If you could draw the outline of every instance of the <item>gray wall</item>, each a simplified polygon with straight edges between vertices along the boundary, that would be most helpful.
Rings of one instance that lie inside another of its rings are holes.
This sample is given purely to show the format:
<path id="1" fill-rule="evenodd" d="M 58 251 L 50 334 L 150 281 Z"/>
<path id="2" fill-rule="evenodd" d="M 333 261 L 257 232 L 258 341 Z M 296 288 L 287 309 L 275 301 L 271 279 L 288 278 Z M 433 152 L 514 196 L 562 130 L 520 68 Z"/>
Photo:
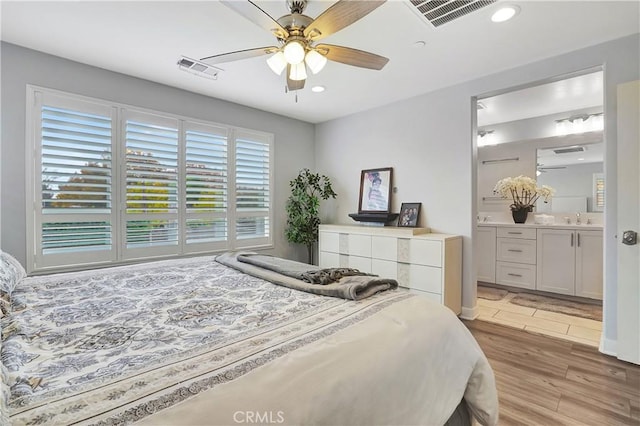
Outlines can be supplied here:
<path id="1" fill-rule="evenodd" d="M 474 146 L 475 115 L 473 98 L 497 95 L 515 87 L 542 81 L 563 74 L 604 66 L 605 76 L 604 108 L 605 116 L 605 171 L 607 184 L 605 226 L 605 339 L 614 342 L 617 336 L 616 317 L 617 302 L 616 271 L 617 248 L 615 239 L 617 192 L 616 159 L 616 84 L 640 78 L 640 35 L 631 36 L 576 51 L 484 77 L 386 106 L 316 125 L 316 169 L 334 178 L 340 198 L 323 214 L 334 223 L 352 223 L 347 214 L 357 210 L 360 169 L 393 166 L 396 191 L 393 197 L 393 210 L 397 212 L 402 201 L 423 202 L 420 224 L 436 231 L 463 235 L 463 313 L 472 313 L 476 303 L 475 266 L 472 241 L 476 226 L 476 164 L 477 150 Z"/>
<path id="2" fill-rule="evenodd" d="M 275 137 L 274 248 L 268 252 L 281 256 L 302 260 L 306 260 L 306 249 L 289 244 L 284 237 L 286 220 L 285 203 L 290 193 L 288 182 L 295 177 L 300 169 L 306 167 L 313 168 L 314 162 L 313 156 L 314 128 L 312 124 L 182 90 L 71 61 L 20 47 L 12 44 L 1 43 L 1 88 L 2 92 L 1 129 L 0 201 L 1 217 L 0 247 L 13 255 L 24 264 L 26 260 L 25 187 L 25 137 L 26 85 L 31 84 L 63 91 L 210 121 L 273 133 Z"/>

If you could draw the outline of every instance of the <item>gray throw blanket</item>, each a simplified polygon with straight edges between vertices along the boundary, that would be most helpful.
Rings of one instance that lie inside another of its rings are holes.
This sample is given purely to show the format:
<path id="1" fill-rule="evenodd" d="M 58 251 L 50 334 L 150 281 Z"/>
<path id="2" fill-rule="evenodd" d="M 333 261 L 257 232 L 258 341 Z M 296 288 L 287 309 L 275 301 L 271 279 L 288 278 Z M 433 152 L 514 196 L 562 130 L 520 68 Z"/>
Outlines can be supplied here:
<path id="1" fill-rule="evenodd" d="M 397 281 L 378 277 L 349 268 L 340 268 L 322 269 L 317 266 L 266 255 L 262 255 L 252 252 L 228 252 L 216 257 L 216 261 L 222 264 L 282 286 L 321 295 L 357 300 L 363 299 L 381 291 L 398 288 Z"/>

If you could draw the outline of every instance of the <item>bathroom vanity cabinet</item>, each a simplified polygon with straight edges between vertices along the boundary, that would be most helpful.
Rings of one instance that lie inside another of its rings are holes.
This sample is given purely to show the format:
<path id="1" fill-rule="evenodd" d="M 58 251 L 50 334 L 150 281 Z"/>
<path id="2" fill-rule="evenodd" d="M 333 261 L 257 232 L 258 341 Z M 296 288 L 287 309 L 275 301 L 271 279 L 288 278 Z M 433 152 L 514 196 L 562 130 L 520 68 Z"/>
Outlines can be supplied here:
<path id="1" fill-rule="evenodd" d="M 478 268 L 477 276 L 479 281 L 535 290 L 596 299 L 602 299 L 603 283 L 603 236 L 601 227 L 592 225 L 536 225 L 486 224 L 478 224 L 476 252 Z M 494 267 L 495 278 L 489 273 Z"/>

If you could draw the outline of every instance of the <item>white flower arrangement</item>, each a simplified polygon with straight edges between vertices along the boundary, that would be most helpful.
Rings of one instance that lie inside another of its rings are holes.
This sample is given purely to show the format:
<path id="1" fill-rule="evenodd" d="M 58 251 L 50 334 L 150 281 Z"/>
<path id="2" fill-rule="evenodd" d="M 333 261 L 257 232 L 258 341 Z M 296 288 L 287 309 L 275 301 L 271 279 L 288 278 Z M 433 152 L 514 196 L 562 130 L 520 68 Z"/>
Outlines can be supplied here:
<path id="1" fill-rule="evenodd" d="M 541 196 L 546 204 L 556 191 L 552 188 L 545 185 L 538 187 L 535 180 L 526 176 L 521 175 L 513 178 L 511 177 L 504 178 L 497 182 L 493 192 L 499 195 L 503 198 L 507 199 L 511 198 L 513 202 L 510 206 L 511 210 L 518 210 L 525 209 L 531 212 L 536 202 Z"/>

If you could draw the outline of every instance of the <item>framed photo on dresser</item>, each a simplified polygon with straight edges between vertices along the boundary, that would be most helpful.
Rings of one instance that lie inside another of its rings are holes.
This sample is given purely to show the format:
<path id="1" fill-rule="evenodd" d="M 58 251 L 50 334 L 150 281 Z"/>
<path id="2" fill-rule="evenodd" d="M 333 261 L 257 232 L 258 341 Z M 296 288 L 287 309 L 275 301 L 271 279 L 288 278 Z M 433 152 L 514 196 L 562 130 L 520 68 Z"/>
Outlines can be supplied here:
<path id="1" fill-rule="evenodd" d="M 398 220 L 398 227 L 417 227 L 418 225 L 419 216 L 421 205 L 418 201 L 414 203 L 402 203 Z"/>

